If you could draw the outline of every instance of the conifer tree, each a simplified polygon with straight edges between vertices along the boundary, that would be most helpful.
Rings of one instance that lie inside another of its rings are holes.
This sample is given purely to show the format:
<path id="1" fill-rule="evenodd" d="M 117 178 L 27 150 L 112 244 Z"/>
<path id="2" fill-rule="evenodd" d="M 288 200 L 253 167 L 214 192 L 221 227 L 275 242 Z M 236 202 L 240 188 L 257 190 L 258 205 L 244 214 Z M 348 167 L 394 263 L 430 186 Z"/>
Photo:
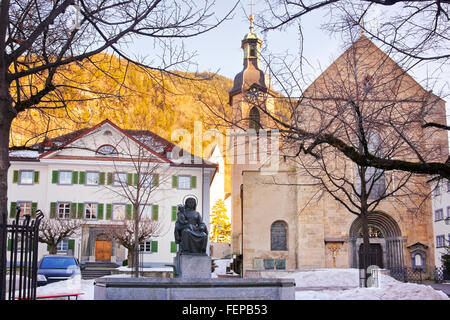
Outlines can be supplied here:
<path id="1" fill-rule="evenodd" d="M 223 199 L 218 199 L 212 208 L 211 217 L 211 225 L 210 242 L 229 242 L 231 238 L 231 224 L 230 220 L 227 215 L 227 209 Z"/>

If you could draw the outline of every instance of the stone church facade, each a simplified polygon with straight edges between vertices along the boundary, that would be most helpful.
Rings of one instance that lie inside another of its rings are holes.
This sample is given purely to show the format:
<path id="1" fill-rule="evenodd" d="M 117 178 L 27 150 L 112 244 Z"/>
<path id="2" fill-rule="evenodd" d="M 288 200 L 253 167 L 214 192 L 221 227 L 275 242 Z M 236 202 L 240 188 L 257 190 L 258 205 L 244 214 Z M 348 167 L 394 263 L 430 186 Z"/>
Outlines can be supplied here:
<path id="1" fill-rule="evenodd" d="M 309 179 L 296 164 L 280 156 L 278 169 L 269 174 L 260 172 L 264 166 L 260 158 L 250 159 L 252 146 L 250 140 L 245 141 L 245 161 L 236 161 L 236 152 L 229 158 L 231 170 L 232 236 L 233 269 L 246 275 L 249 271 L 258 270 L 311 269 L 322 268 L 359 268 L 359 252 L 362 242 L 360 218 L 346 210 L 344 206 L 327 194 L 323 194 L 320 198 L 315 197 L 318 188 L 308 185 Z M 419 211 L 414 213 L 414 207 L 400 206 L 394 197 L 382 201 L 375 212 L 369 214 L 370 242 L 372 252 L 376 253 L 374 263 L 385 269 L 404 267 L 420 268 L 430 270 L 434 265 L 434 243 L 431 199 L 425 200 Z M 261 41 L 250 26 L 250 31 L 241 42 L 244 53 L 244 69 L 235 76 L 233 89 L 229 93 L 229 102 L 232 108 L 233 122 L 248 130 L 257 129 L 260 124 L 265 128 L 270 128 L 270 122 L 265 113 L 253 109 L 249 101 L 256 90 L 266 96 L 264 108 L 270 113 L 274 113 L 277 95 L 273 90 L 269 79 L 260 68 L 259 52 Z M 403 94 L 427 92 L 367 38 L 363 35 L 304 91 L 302 103 L 307 107 L 309 99 L 332 100 L 319 95 L 328 84 L 327 79 L 336 78 L 339 71 L 346 68 L 346 56 L 356 50 L 359 58 L 370 63 L 372 69 L 379 67 L 382 60 L 387 75 L 398 72 L 402 78 Z M 440 161 L 448 157 L 448 144 L 446 134 L 433 135 L 433 144 L 440 146 L 433 151 Z M 436 99 L 433 109 L 434 121 L 445 124 L 445 102 L 433 95 Z M 423 176 L 423 187 L 429 191 L 430 187 Z M 352 87 L 351 79 L 344 79 Z M 312 112 L 310 121 L 314 124 L 314 117 Z M 415 107 L 412 101 L 409 106 Z"/>

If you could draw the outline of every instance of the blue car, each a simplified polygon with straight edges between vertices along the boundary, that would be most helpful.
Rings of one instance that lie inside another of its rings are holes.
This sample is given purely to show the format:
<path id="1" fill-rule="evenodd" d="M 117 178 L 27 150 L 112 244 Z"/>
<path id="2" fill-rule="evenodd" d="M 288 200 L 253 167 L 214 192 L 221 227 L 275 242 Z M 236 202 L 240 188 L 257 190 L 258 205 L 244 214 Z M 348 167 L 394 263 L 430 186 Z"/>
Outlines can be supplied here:
<path id="1" fill-rule="evenodd" d="M 46 285 L 46 284 L 58 281 L 67 280 L 72 277 L 77 275 L 81 275 L 81 271 L 79 263 L 77 259 L 73 257 L 69 256 L 60 256 L 54 255 L 52 256 L 44 256 L 39 263 L 38 266 L 37 285 L 40 286 Z"/>

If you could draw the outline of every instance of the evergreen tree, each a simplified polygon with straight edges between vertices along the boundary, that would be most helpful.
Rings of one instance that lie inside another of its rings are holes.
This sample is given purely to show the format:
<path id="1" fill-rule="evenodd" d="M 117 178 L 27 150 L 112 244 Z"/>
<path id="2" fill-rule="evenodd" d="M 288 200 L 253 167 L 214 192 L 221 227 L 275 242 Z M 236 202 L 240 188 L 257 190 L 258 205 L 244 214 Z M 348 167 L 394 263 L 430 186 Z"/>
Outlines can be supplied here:
<path id="1" fill-rule="evenodd" d="M 230 220 L 227 215 L 227 210 L 223 199 L 218 199 L 212 208 L 212 211 L 210 219 L 211 228 L 210 237 L 210 242 L 231 242 L 231 224 Z"/>

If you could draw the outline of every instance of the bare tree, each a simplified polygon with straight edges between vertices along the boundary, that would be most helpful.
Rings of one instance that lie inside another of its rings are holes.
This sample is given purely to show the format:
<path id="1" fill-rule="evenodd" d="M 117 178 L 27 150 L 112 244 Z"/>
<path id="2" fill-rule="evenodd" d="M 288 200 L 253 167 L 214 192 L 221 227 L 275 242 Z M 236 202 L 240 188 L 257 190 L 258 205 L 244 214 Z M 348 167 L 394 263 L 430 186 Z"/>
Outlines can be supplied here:
<path id="1" fill-rule="evenodd" d="M 115 73 L 116 67 L 108 61 L 109 57 L 97 54 L 107 51 L 111 52 L 125 64 L 130 63 L 142 67 L 143 72 L 152 77 L 147 68 L 168 75 L 183 76 L 173 69 L 188 69 L 191 65 L 193 55 L 186 51 L 181 41 L 204 33 L 214 28 L 229 17 L 235 6 L 221 17 L 216 18 L 213 14 L 215 0 L 190 1 L 165 1 L 159 0 L 135 1 L 55 0 L 55 1 L 5 0 L 0 5 L 0 206 L 1 215 L 7 213 L 7 183 L 9 136 L 12 121 L 21 113 L 29 112 L 31 119 L 52 110 L 66 110 L 68 104 L 86 99 L 97 99 L 120 95 L 124 77 Z M 74 67 L 90 70 L 93 79 L 99 75 L 113 79 L 115 86 L 99 91 L 92 91 L 69 70 Z M 149 57 L 145 58 L 132 57 L 127 51 L 128 43 L 140 37 L 148 38 L 154 45 L 149 48 Z M 72 114 L 66 112 L 66 117 L 76 119 Z"/>
<path id="2" fill-rule="evenodd" d="M 46 216 L 41 222 L 39 230 L 39 241 L 48 245 L 48 249 L 50 254 L 56 254 L 58 245 L 60 243 L 64 240 L 70 237 L 77 235 L 81 230 L 83 224 L 84 224 L 82 220 L 76 219 L 52 219 Z"/>
<path id="3" fill-rule="evenodd" d="M 160 192 L 159 199 L 156 195 L 157 190 L 162 191 L 162 185 L 167 181 L 169 165 L 166 159 L 160 156 L 156 151 L 161 148 L 161 141 L 155 138 L 154 134 L 146 130 L 129 130 L 127 135 L 117 141 L 111 141 L 111 145 L 115 147 L 116 156 L 113 161 L 115 172 L 109 173 L 107 184 L 105 188 L 117 197 L 128 203 L 126 210 L 126 216 L 120 217 L 123 221 L 119 227 L 111 226 L 108 232 L 128 250 L 128 263 L 133 269 L 134 276 L 139 277 L 139 245 L 151 237 L 155 238 L 162 234 L 164 225 L 158 217 L 158 207 L 157 202 L 162 200 Z M 122 173 L 124 169 L 123 164 L 125 160 L 129 165 L 128 169 L 133 172 Z M 142 123 L 141 128 L 145 127 L 145 119 L 138 123 Z"/>
<path id="4" fill-rule="evenodd" d="M 395 72 L 395 76 L 388 75 L 384 85 L 373 88 L 377 93 L 377 98 L 390 99 L 388 92 L 381 98 L 381 88 L 389 84 L 394 92 L 396 104 L 386 112 L 390 111 L 392 115 L 391 123 L 383 120 L 383 125 L 392 127 L 399 136 L 405 133 L 402 127 L 413 127 L 423 133 L 415 138 L 411 136 L 405 136 L 401 147 L 410 149 L 405 155 L 415 154 L 415 157 L 396 156 L 391 158 L 381 157 L 354 147 L 343 137 L 328 130 L 313 130 L 304 125 L 298 125 L 307 118 L 299 116 L 299 111 L 302 101 L 312 101 L 312 94 L 318 95 L 318 88 L 305 93 L 302 87 L 307 83 L 304 72 L 305 58 L 300 51 L 299 63 L 294 66 L 286 56 L 278 57 L 266 55 L 265 62 L 281 94 L 288 98 L 283 102 L 288 116 L 282 120 L 273 118 L 275 123 L 297 140 L 304 140 L 300 151 L 311 154 L 318 145 L 327 144 L 334 147 L 359 166 L 369 166 L 384 170 L 401 170 L 413 173 L 437 175 L 443 178 L 450 178 L 450 169 L 445 150 L 436 153 L 417 147 L 420 138 L 422 145 L 428 144 L 428 138 L 434 136 L 441 137 L 444 150 L 449 128 L 446 122 L 445 116 L 444 101 L 432 92 L 407 92 L 406 82 L 412 82 L 406 72 L 420 63 L 427 63 L 436 62 L 435 68 L 443 67 L 449 56 L 449 43 L 446 35 L 449 25 L 448 13 L 449 1 L 380 1 L 376 0 L 350 1 L 345 0 L 305 1 L 276 1 L 266 0 L 255 22 L 263 31 L 280 30 L 294 24 L 300 28 L 300 42 L 304 41 L 300 17 L 319 11 L 329 16 L 330 20 L 322 25 L 332 32 L 344 35 L 351 45 L 356 41 L 355 33 L 363 30 L 366 35 L 382 44 L 385 50 L 404 69 Z M 329 86 L 320 93 L 322 99 L 341 101 L 343 106 L 349 101 L 360 102 L 349 92 L 336 96 L 336 91 Z M 363 90 L 377 75 L 361 74 L 355 85 L 355 90 Z M 408 114 L 401 116 L 402 105 L 409 104 L 415 107 L 408 107 Z M 379 61 L 378 67 L 387 66 L 388 57 L 385 62 Z M 320 112 L 329 113 L 324 109 L 315 108 L 320 119 Z M 295 118 L 289 120 L 289 115 L 295 114 Z M 318 78 L 314 83 L 325 82 Z"/>

